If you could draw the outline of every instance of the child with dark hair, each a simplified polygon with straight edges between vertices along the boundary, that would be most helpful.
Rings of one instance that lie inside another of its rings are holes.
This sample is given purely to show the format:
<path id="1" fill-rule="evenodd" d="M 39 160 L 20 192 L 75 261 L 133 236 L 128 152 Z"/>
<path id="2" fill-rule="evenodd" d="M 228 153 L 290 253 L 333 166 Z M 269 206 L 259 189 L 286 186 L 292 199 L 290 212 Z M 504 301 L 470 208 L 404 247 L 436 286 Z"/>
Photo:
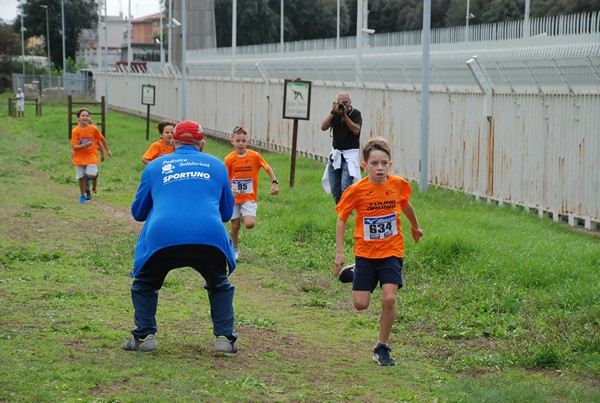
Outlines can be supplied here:
<path id="1" fill-rule="evenodd" d="M 145 153 L 142 158 L 142 162 L 146 165 L 151 161 L 163 155 L 171 154 L 174 150 L 172 142 L 173 134 L 175 123 L 169 120 L 164 120 L 158 123 L 159 140 L 152 143 Z"/>

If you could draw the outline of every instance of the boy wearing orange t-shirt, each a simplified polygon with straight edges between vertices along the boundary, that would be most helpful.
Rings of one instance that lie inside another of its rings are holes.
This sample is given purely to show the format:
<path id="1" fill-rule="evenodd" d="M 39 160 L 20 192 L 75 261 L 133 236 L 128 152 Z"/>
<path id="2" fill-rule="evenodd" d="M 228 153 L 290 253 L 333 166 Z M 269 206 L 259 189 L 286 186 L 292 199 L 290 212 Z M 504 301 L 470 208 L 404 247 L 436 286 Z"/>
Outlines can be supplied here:
<path id="1" fill-rule="evenodd" d="M 80 195 L 79 203 L 85 203 L 87 199 L 85 192 L 86 184 L 86 177 L 92 180 L 98 177 L 98 151 L 100 147 L 103 147 L 109 157 L 112 158 L 112 154 L 103 135 L 100 132 L 97 127 L 90 123 L 90 111 L 84 108 L 76 112 L 78 122 L 78 126 L 73 129 L 71 135 L 71 145 L 73 150 L 72 157 L 72 163 L 75 167 L 76 171 L 76 177 L 79 183 Z"/>
<path id="2" fill-rule="evenodd" d="M 258 152 L 247 149 L 249 138 L 247 131 L 242 126 L 236 126 L 233 131 L 232 135 L 231 142 L 235 150 L 225 157 L 224 161 L 229 174 L 230 179 L 235 200 L 234 210 L 231 220 L 231 229 L 230 234 L 234 247 L 236 260 L 239 256 L 239 250 L 238 243 L 240 230 L 242 220 L 246 229 L 253 229 L 256 223 L 258 177 L 261 167 L 267 172 L 272 182 L 270 194 L 275 195 L 279 194 L 278 182 L 273 170 Z"/>
<path id="3" fill-rule="evenodd" d="M 164 120 L 158 123 L 159 141 L 153 142 L 142 157 L 142 162 L 146 165 L 151 161 L 163 155 L 169 154 L 174 152 L 172 141 L 175 124 L 173 121 Z"/>
<path id="4" fill-rule="evenodd" d="M 409 200 L 412 192 L 408 181 L 397 176 L 388 174 L 392 164 L 390 147 L 385 139 L 379 137 L 369 140 L 364 146 L 362 167 L 368 173 L 367 177 L 352 185 L 345 191 L 336 207 L 338 214 L 336 226 L 336 254 L 333 274 L 338 277 L 345 260 L 344 251 L 344 237 L 347 221 L 352 211 L 356 211 L 355 218 L 354 245 L 355 263 L 352 292 L 354 308 L 364 311 L 369 306 L 371 294 L 379 282 L 382 292 L 382 310 L 380 320 L 379 337 L 373 352 L 373 360 L 383 366 L 393 366 L 395 362 L 390 355 L 391 348 L 387 344 L 396 315 L 396 293 L 402 285 L 402 272 L 404 260 L 404 242 L 401 226 L 401 211 L 410 221 L 413 240 L 417 243 L 423 235 L 414 210 Z"/>

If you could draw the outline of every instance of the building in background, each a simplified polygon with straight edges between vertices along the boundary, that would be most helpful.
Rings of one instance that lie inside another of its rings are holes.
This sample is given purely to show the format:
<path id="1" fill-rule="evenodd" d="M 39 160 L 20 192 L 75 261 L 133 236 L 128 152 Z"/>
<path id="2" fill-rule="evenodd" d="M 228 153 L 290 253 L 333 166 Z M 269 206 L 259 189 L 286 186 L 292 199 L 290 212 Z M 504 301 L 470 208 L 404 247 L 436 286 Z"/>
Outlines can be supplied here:
<path id="1" fill-rule="evenodd" d="M 138 18 L 132 19 L 132 44 L 155 44 L 155 38 L 160 38 L 160 24 L 161 12 Z"/>
<path id="2" fill-rule="evenodd" d="M 117 62 L 121 59 L 121 48 L 124 36 L 127 29 L 127 20 L 121 12 L 118 16 L 107 16 L 105 25 L 104 21 L 106 19 L 102 13 L 99 17 L 99 22 L 95 29 L 83 30 L 79 36 L 78 51 L 76 55 L 78 63 L 94 68 L 101 68 L 106 64 L 109 69 L 114 67 Z M 106 25 L 106 43 L 108 43 L 107 50 L 105 47 L 105 27 Z"/>
<path id="3" fill-rule="evenodd" d="M 77 54 L 77 61 L 92 68 L 103 68 L 105 64 L 111 69 L 128 64 L 128 21 L 121 12 L 118 16 L 108 16 L 104 25 L 104 14 L 100 15 L 97 29 L 83 31 L 79 39 L 79 50 Z M 155 40 L 160 37 L 160 13 L 155 13 L 150 15 L 137 18 L 131 20 L 132 37 L 131 39 L 132 65 L 144 66 L 153 71 L 160 71 L 160 43 Z M 216 48 L 216 28 L 215 23 L 214 0 L 186 0 L 186 15 L 187 25 L 186 46 L 187 50 Z M 164 49 L 166 63 L 170 52 L 173 60 L 172 65 L 181 68 L 182 27 L 172 25 L 172 50 Z M 182 0 L 173 0 L 173 17 L 178 21 L 182 21 Z M 105 24 L 107 31 L 108 52 L 105 51 Z M 165 28 L 163 42 L 167 42 L 168 28 L 165 23 Z"/>
<path id="4" fill-rule="evenodd" d="M 149 68 L 152 71 L 160 71 L 160 42 L 156 40 L 160 38 L 160 23 L 161 13 L 155 13 L 150 15 L 137 18 L 131 20 L 131 37 L 132 67 L 134 71 L 146 72 Z M 117 65 L 118 70 L 124 68 L 127 64 L 129 47 L 126 27 L 121 48 L 121 57 Z"/>

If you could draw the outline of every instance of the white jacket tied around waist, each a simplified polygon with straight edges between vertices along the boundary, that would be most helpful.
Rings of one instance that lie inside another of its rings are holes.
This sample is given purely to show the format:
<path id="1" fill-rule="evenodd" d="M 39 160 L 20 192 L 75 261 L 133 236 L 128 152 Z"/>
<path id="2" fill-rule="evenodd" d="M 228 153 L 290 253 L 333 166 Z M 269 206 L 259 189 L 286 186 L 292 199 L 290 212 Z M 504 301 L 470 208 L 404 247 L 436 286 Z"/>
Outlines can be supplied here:
<path id="1" fill-rule="evenodd" d="M 352 183 L 354 183 L 361 179 L 359 149 L 354 149 L 342 150 L 332 149 L 321 182 L 323 188 L 327 194 L 332 194 L 331 189 L 328 172 L 329 166 L 332 165 L 334 169 L 341 169 L 342 157 L 347 161 L 349 173 L 353 180 Z"/>

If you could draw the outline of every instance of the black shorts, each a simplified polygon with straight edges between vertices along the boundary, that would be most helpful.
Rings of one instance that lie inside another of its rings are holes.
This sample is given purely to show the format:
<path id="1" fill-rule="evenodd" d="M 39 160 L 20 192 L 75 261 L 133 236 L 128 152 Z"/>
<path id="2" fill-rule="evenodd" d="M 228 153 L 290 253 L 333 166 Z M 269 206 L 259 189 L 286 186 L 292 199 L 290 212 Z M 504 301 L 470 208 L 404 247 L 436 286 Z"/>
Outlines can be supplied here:
<path id="1" fill-rule="evenodd" d="M 368 291 L 373 292 L 379 282 L 380 286 L 384 284 L 397 284 L 399 288 L 403 286 L 402 272 L 404 260 L 403 258 L 393 257 L 378 259 L 373 259 L 356 256 L 352 290 L 355 291 Z"/>

